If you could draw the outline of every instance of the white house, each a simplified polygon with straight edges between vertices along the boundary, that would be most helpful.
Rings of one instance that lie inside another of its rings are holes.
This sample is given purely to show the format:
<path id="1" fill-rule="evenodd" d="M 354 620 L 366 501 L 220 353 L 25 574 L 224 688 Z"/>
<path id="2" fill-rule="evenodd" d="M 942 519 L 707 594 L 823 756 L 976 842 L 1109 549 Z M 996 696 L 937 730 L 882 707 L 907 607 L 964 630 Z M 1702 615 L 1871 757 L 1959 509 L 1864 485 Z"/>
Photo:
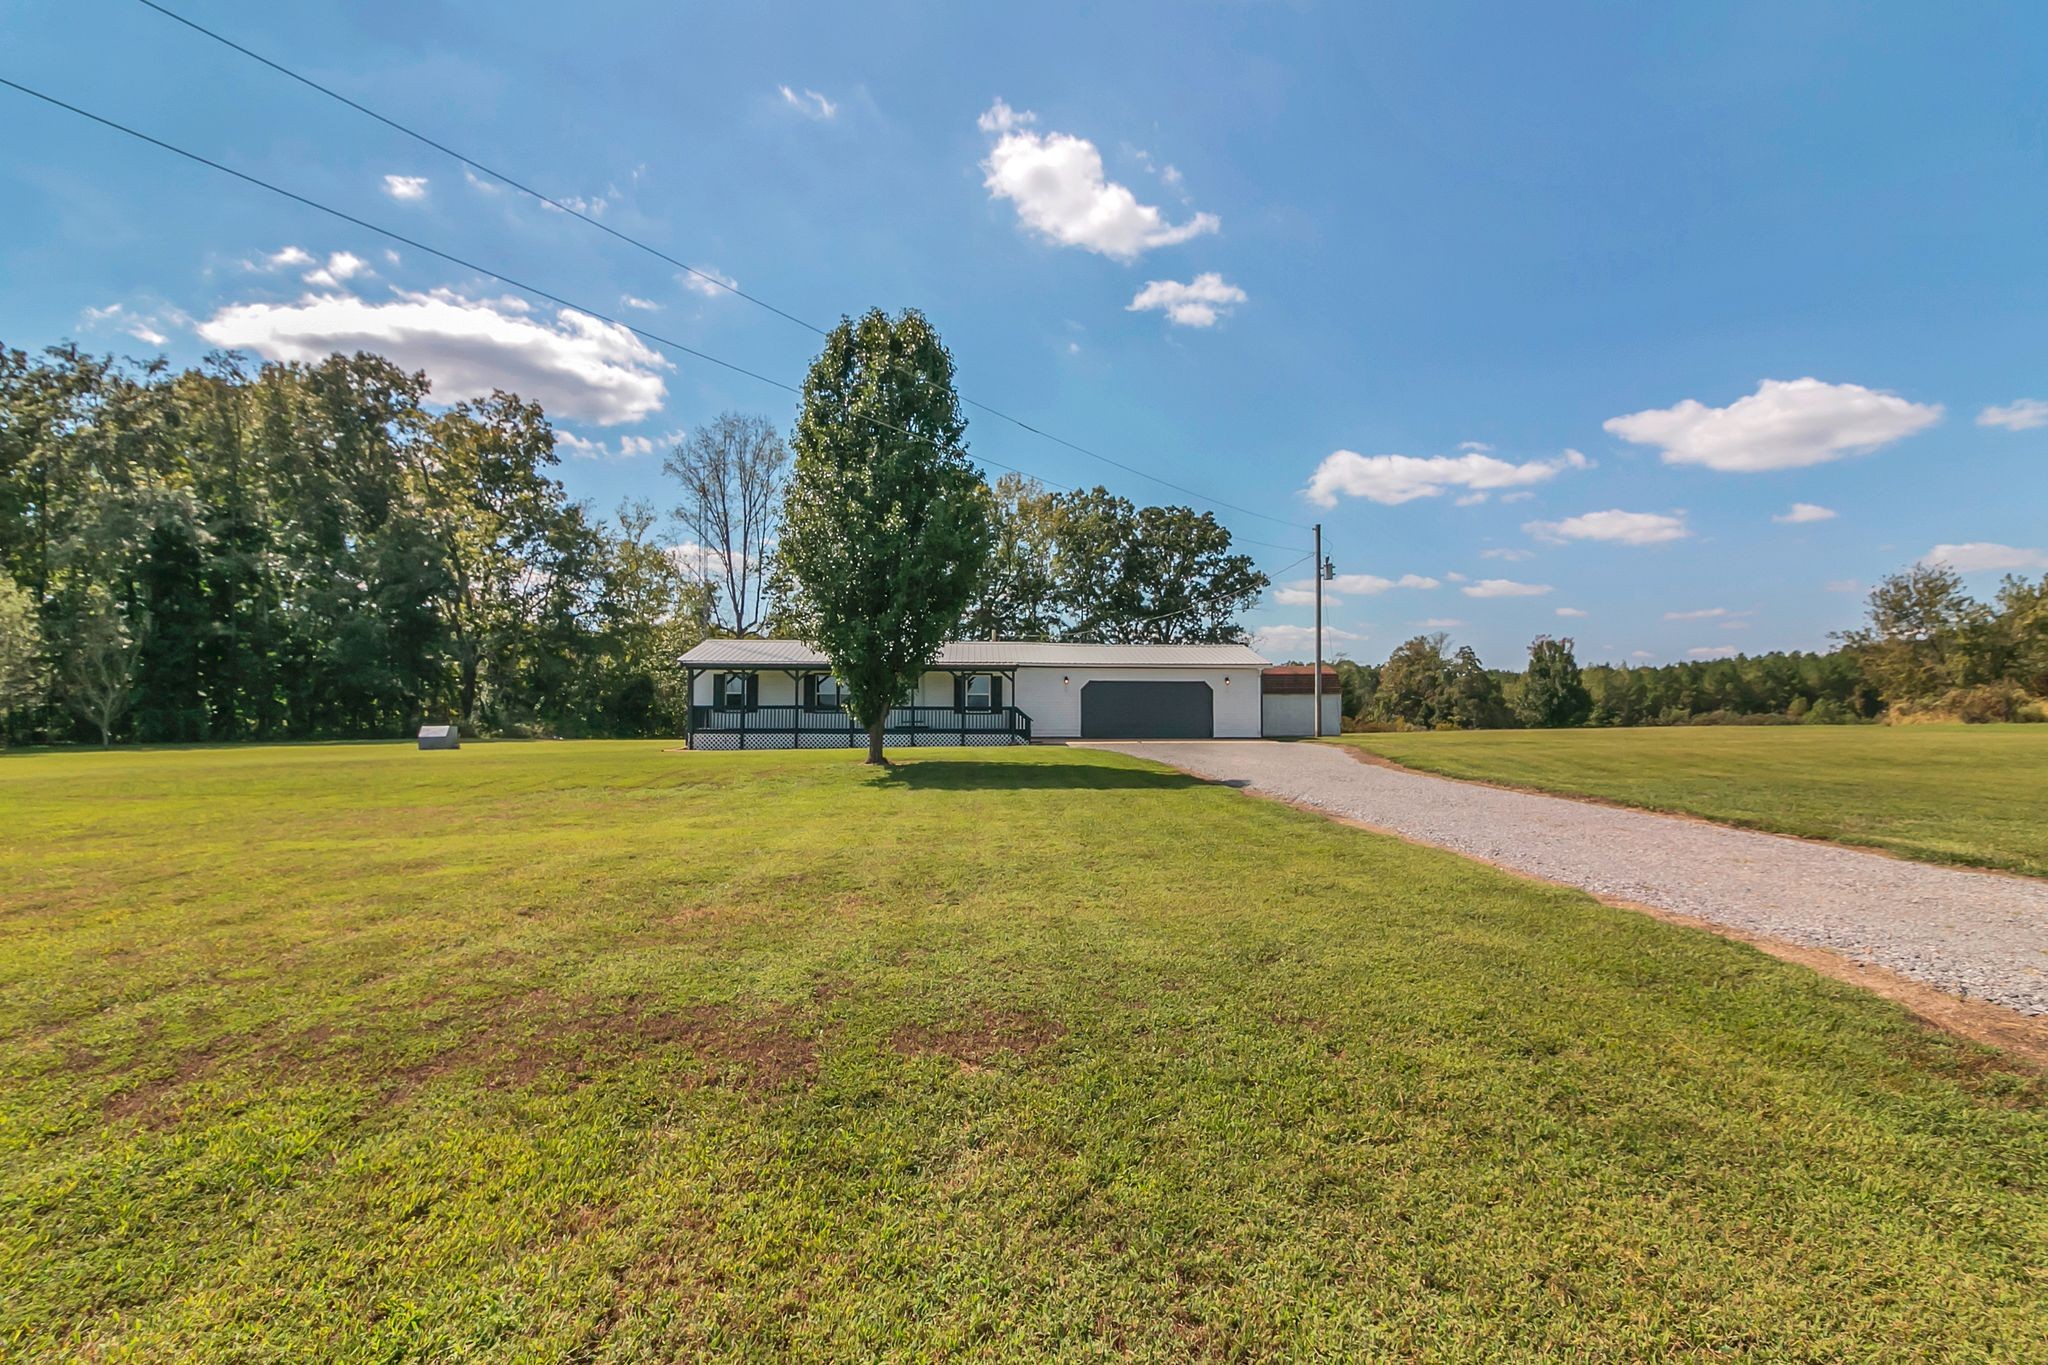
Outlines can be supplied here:
<path id="1" fill-rule="evenodd" d="M 1261 680 L 1269 661 L 1242 644 L 1118 645 L 968 640 L 945 645 L 908 704 L 892 710 L 885 727 L 891 746 L 1002 745 L 1052 739 L 1255 738 L 1270 734 Z M 838 686 L 823 655 L 797 640 L 707 640 L 682 656 L 691 691 L 690 744 L 695 748 L 857 748 L 867 742 L 841 707 Z M 1308 734 L 1306 709 L 1295 733 Z"/>

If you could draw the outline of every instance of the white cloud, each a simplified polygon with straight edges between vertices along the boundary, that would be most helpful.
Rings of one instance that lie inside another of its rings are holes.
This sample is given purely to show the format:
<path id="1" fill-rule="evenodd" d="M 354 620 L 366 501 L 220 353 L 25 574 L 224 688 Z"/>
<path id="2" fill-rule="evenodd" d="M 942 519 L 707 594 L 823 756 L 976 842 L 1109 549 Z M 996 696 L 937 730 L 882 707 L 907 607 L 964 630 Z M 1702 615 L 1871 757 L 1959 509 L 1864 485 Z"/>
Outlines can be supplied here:
<path id="1" fill-rule="evenodd" d="M 2048 425 L 2048 401 L 2033 399 L 2020 399 L 2010 404 L 1986 406 L 1976 417 L 1977 426 L 1998 427 L 2014 431 L 2028 430 Z"/>
<path id="2" fill-rule="evenodd" d="M 269 272 L 287 269 L 294 269 L 312 265 L 316 259 L 309 253 L 296 245 L 289 245 L 277 251 L 262 257 L 258 260 L 245 262 L 247 268 Z"/>
<path id="3" fill-rule="evenodd" d="M 1524 523 L 1523 530 L 1545 541 L 1588 540 L 1639 546 L 1664 543 L 1688 538 L 1691 534 L 1682 514 L 1677 516 L 1611 509 L 1579 515 L 1554 522 L 1536 521 Z"/>
<path id="4" fill-rule="evenodd" d="M 987 111 L 977 118 L 977 128 L 986 133 L 1003 135 L 1017 129 L 1038 122 L 1035 112 L 1014 110 L 999 96 Z"/>
<path id="5" fill-rule="evenodd" d="M 713 267 L 699 264 L 676 276 L 678 282 L 686 289 L 706 297 L 717 298 L 725 297 L 729 292 L 738 288 L 738 280 Z"/>
<path id="6" fill-rule="evenodd" d="M 349 252 L 341 251 L 330 254 L 324 266 L 306 273 L 301 277 L 306 283 L 323 288 L 335 288 L 345 281 L 369 269 L 367 262 Z"/>
<path id="7" fill-rule="evenodd" d="M 657 302 L 629 294 L 621 296 L 621 306 L 625 308 L 643 311 L 660 311 L 661 305 Z"/>
<path id="8" fill-rule="evenodd" d="M 1245 302 L 1248 296 L 1242 289 L 1225 281 L 1218 272 L 1204 272 L 1185 283 L 1168 280 L 1149 281 L 1133 298 L 1126 311 L 1163 310 L 1171 322 L 1178 325 L 1207 328 L 1211 326 L 1235 304 Z"/>
<path id="9" fill-rule="evenodd" d="M 819 92 L 807 89 L 800 93 L 787 85 L 777 87 L 785 103 L 808 118 L 820 121 L 829 121 L 837 118 L 838 105 Z"/>
<path id="10" fill-rule="evenodd" d="M 1669 464 L 1695 464 L 1722 472 L 1749 472 L 1804 467 L 1871 451 L 1916 433 L 1940 420 L 1942 406 L 1915 404 L 1899 396 L 1853 384 L 1830 384 L 1810 377 L 1791 381 L 1763 380 L 1757 391 L 1723 408 L 1712 408 L 1690 398 L 1669 409 L 1644 411 L 1607 420 L 1603 429 L 1632 443 L 1662 447 L 1662 459 Z"/>
<path id="11" fill-rule="evenodd" d="M 1747 616 L 1749 612 L 1737 612 L 1727 608 L 1718 606 L 1709 608 L 1684 611 L 1668 611 L 1663 614 L 1663 619 L 1670 621 L 1687 621 L 1716 619 L 1737 616 Z"/>
<path id="12" fill-rule="evenodd" d="M 131 337 L 153 347 L 160 347 L 167 342 L 168 336 L 157 328 L 158 319 L 133 312 L 124 305 L 118 302 L 102 308 L 87 307 L 82 320 L 92 327 L 114 327 Z M 189 321 L 181 315 L 177 315 L 180 321 Z"/>
<path id="13" fill-rule="evenodd" d="M 1483 579 L 1462 588 L 1462 592 L 1467 596 L 1481 599 L 1527 597 L 1543 595 L 1553 591 L 1552 586 L 1523 583 L 1504 579 Z"/>
<path id="14" fill-rule="evenodd" d="M 1921 559 L 1924 564 L 1944 564 L 1960 573 L 1987 571 L 2024 571 L 2048 569 L 2048 551 L 2034 548 L 2024 548 L 1989 542 L 1969 542 L 1958 544 L 1937 544 Z"/>
<path id="15" fill-rule="evenodd" d="M 1291 625 L 1273 625 L 1253 631 L 1253 646 L 1264 653 L 1285 655 L 1291 652 L 1313 650 L 1315 633 L 1313 626 Z M 1367 640 L 1369 636 L 1326 625 L 1322 632 L 1326 648 L 1333 643 L 1351 643 Z"/>
<path id="16" fill-rule="evenodd" d="M 502 192 L 503 187 L 495 182 L 479 177 L 473 170 L 465 169 L 464 174 L 465 181 L 473 188 L 483 193 L 495 195 Z"/>
<path id="17" fill-rule="evenodd" d="M 542 207 L 549 212 L 561 212 L 565 209 L 592 218 L 601 217 L 612 203 L 618 202 L 622 197 L 615 187 L 609 187 L 605 193 L 589 197 L 573 194 L 554 196 L 555 202 L 542 201 Z"/>
<path id="18" fill-rule="evenodd" d="M 1440 587 L 1439 580 L 1429 576 L 1407 573 L 1395 580 L 1368 574 L 1341 574 L 1329 580 L 1330 589 L 1340 593 L 1358 595 L 1375 595 L 1395 588 L 1428 590 Z"/>
<path id="19" fill-rule="evenodd" d="M 1709 660 L 1735 657 L 1740 651 L 1734 646 L 1718 646 L 1716 647 L 1699 647 L 1686 650 L 1688 657 L 1698 660 Z"/>
<path id="20" fill-rule="evenodd" d="M 1457 618 L 1433 617 L 1425 619 L 1418 623 L 1422 627 L 1428 629 L 1454 629 L 1462 627 L 1466 624 L 1464 620 Z"/>
<path id="21" fill-rule="evenodd" d="M 1523 490 L 1503 494 L 1499 500 L 1504 504 L 1518 503 L 1532 500 L 1536 495 L 1531 491 Z"/>
<path id="22" fill-rule="evenodd" d="M 383 177 L 383 192 L 394 199 L 402 201 L 417 201 L 425 198 L 428 193 L 429 181 L 427 177 L 388 174 Z"/>
<path id="23" fill-rule="evenodd" d="M 555 432 L 555 446 L 574 458 L 614 462 L 643 457 L 653 453 L 667 440 L 638 435 L 622 435 L 615 447 L 585 438 L 558 428 Z"/>
<path id="24" fill-rule="evenodd" d="M 638 420 L 659 409 L 667 395 L 660 372 L 671 365 L 624 329 L 564 308 L 551 324 L 523 315 L 530 306 L 516 300 L 471 299 L 442 288 L 428 293 L 397 292 L 390 301 L 373 303 L 344 293 L 314 294 L 290 304 L 251 303 L 223 307 L 197 328 L 201 337 L 215 345 L 250 350 L 267 359 L 316 362 L 335 352 L 374 351 L 407 368 L 425 370 L 442 401 L 486 394 L 499 387 L 543 404 L 551 415 L 609 425 Z"/>
<path id="25" fill-rule="evenodd" d="M 1480 550 L 1480 558 L 1516 562 L 1525 561 L 1534 557 L 1534 551 L 1517 548 L 1496 547 Z"/>
<path id="26" fill-rule="evenodd" d="M 1558 607 L 1555 613 L 1558 617 L 1569 618 L 1584 618 L 1589 614 L 1583 609 L 1568 607 Z"/>
<path id="27" fill-rule="evenodd" d="M 1408 572 L 1395 579 L 1369 574 L 1344 574 L 1327 581 L 1322 598 L 1327 605 L 1340 604 L 1345 596 L 1373 596 L 1395 589 L 1427 590 L 1441 586 L 1438 579 Z M 1315 601 L 1315 579 L 1300 579 L 1275 589 L 1272 596 L 1281 605 L 1309 605 Z"/>
<path id="28" fill-rule="evenodd" d="M 1130 189 L 1105 177 L 1101 155 L 1093 142 L 1067 134 L 1034 132 L 1035 113 L 1014 111 L 999 98 L 977 121 L 978 127 L 998 138 L 984 162 L 985 186 L 993 197 L 1011 201 L 1024 225 L 1059 244 L 1075 246 L 1128 262 L 1150 249 L 1173 245 L 1219 229 L 1220 221 L 1214 214 L 1198 213 L 1182 224 L 1169 223 L 1159 208 L 1140 203 Z"/>
<path id="29" fill-rule="evenodd" d="M 1795 502 L 1786 513 L 1774 515 L 1772 521 L 1783 524 L 1801 524 L 1817 522 L 1833 519 L 1839 515 L 1834 510 L 1816 504 L 1801 502 Z"/>
<path id="30" fill-rule="evenodd" d="M 1417 499 L 1438 496 L 1451 488 L 1490 491 L 1544 482 L 1564 471 L 1590 468 L 1593 462 L 1576 450 L 1567 450 L 1557 459 L 1514 464 L 1474 450 L 1455 456 L 1414 457 L 1403 455 L 1364 456 L 1350 450 L 1338 450 L 1322 460 L 1312 475 L 1304 494 L 1319 506 L 1335 506 L 1340 494 L 1366 498 L 1389 506 Z"/>

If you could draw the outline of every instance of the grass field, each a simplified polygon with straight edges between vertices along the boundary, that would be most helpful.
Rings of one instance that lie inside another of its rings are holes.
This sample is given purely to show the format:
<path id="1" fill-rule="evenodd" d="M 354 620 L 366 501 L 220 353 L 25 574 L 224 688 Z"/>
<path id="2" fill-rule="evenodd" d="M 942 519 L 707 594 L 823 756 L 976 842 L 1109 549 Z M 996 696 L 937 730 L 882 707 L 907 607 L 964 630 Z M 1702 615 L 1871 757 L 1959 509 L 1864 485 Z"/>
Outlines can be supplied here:
<path id="1" fill-rule="evenodd" d="M 1108 754 L 1056 749 L 917 756 L 886 776 L 836 754 L 687 755 L 652 744 L 495 744 L 432 755 L 386 745 L 0 757 L 0 1354 L 26 1359 L 501 1359 L 1261 1357 L 1991 1359 L 2048 1358 L 2048 1095 L 2040 1078 L 1913 1025 L 1898 1009 L 1742 947 Z"/>
<path id="2" fill-rule="evenodd" d="M 1757 829 L 1877 847 L 1915 858 L 2048 875 L 2048 725 L 1819 726 L 1685 727 L 1594 730 L 1433 732 L 1346 735 L 1342 740 L 1410 767 L 1453 776 L 1681 812 Z"/>

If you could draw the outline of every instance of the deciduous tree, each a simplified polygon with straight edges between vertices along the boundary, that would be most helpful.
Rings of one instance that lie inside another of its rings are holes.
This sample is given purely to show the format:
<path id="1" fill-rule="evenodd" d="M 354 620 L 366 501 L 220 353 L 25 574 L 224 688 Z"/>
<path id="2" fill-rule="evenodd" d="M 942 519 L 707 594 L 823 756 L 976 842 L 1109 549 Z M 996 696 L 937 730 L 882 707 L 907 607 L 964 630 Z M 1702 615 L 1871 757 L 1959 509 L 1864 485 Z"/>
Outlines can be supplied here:
<path id="1" fill-rule="evenodd" d="M 1529 661 L 1518 700 L 1518 717 L 1526 726 L 1555 728 L 1581 725 L 1588 719 L 1593 705 L 1574 655 L 1574 641 L 1570 638 L 1555 638 L 1545 635 L 1532 640 Z"/>
<path id="2" fill-rule="evenodd" d="M 979 588 L 990 547 L 989 491 L 962 448 L 965 426 L 954 389 L 952 359 L 925 318 L 911 309 L 892 320 L 879 309 L 835 326 L 805 379 L 780 551 L 810 608 L 813 639 L 847 688 L 850 714 L 869 732 L 869 763 L 884 764 L 883 737 L 887 710 L 906 701 Z"/>
<path id="3" fill-rule="evenodd" d="M 692 567 L 713 587 L 714 619 L 718 629 L 738 637 L 755 633 L 762 623 L 768 566 L 789 452 L 774 427 L 764 418 L 728 412 L 695 429 L 665 460 L 664 469 L 681 487 L 675 514 L 695 548 Z"/>

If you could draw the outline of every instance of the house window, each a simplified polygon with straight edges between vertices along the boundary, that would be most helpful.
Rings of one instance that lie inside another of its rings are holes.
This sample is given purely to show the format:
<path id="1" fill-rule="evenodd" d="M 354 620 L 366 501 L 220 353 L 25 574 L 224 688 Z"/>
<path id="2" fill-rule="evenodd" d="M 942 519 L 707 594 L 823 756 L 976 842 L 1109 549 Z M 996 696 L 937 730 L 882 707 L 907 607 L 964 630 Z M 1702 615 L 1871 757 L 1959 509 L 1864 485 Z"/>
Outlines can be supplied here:
<path id="1" fill-rule="evenodd" d="M 749 711 L 755 709 L 756 688 L 754 675 L 746 673 L 728 673 L 721 676 L 718 681 L 715 702 L 718 709 L 732 711 Z"/>
<path id="2" fill-rule="evenodd" d="M 995 689 L 992 675 L 979 674 L 966 676 L 962 692 L 962 709 L 969 711 L 989 711 L 995 709 Z"/>
<path id="3" fill-rule="evenodd" d="M 848 694 L 844 683 L 833 675 L 817 675 L 812 678 L 811 709 L 823 711 L 834 711 L 843 709 L 848 702 Z"/>

